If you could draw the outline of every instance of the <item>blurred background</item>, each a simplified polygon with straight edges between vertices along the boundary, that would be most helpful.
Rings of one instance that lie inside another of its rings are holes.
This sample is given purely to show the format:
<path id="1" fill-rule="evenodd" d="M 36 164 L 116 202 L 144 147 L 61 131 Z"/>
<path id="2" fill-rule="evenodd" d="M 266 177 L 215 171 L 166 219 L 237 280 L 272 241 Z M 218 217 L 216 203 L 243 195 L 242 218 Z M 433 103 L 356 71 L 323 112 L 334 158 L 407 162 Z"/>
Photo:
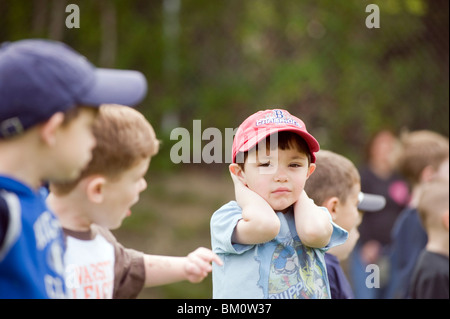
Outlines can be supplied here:
<path id="1" fill-rule="evenodd" d="M 54 0 L 0 0 L 0 42 L 32 38 L 47 38 L 63 41 L 82 53 L 97 66 L 140 70 L 147 78 L 149 86 L 147 97 L 138 108 L 153 125 L 162 144 L 160 152 L 152 161 L 148 174 L 148 189 L 142 193 L 140 203 L 133 208 L 133 213 L 115 233 L 124 246 L 155 254 L 184 256 L 199 246 L 210 247 L 209 220 L 213 212 L 235 196 L 227 170 L 227 154 L 217 163 L 173 163 L 170 159 L 170 149 L 178 140 L 170 140 L 170 134 L 175 127 L 185 127 L 193 136 L 193 120 L 201 120 L 202 130 L 211 127 L 218 128 L 225 137 L 225 128 L 236 128 L 247 116 L 258 110 L 277 107 L 284 108 L 302 119 L 324 149 L 329 149 L 347 156 L 358 166 L 363 160 L 363 150 L 370 136 L 381 128 L 388 128 L 399 134 L 405 130 L 428 129 L 449 136 L 449 0 L 225 0 L 100 0 L 96 1 Z M 144 289 L 139 298 L 211 298 L 211 279 L 210 275 L 202 284 L 179 283 L 161 287 Z M 365 10 L 368 4 L 377 4 L 380 11 L 380 28 L 366 28 L 366 18 L 372 13 Z M 65 12 L 68 4 L 77 4 L 79 8 L 79 28 L 68 28 L 65 23 L 72 11 Z M 222 150 L 229 150 L 230 146 L 222 139 Z M 201 141 L 203 147 L 211 141 Z"/>

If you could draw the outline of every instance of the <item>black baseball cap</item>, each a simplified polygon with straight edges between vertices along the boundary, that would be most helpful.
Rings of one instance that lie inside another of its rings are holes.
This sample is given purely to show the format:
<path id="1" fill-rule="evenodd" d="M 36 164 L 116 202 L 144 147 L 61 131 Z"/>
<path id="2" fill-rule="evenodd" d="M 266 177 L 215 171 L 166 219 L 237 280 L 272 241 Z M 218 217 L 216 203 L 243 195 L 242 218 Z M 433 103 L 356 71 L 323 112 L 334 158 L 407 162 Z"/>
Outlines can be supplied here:
<path id="1" fill-rule="evenodd" d="M 140 71 L 97 68 L 83 56 L 67 45 L 61 42 L 43 39 L 27 39 L 14 42 L 3 43 L 0 47 L 0 139 L 15 136 L 33 126 L 50 118 L 54 113 L 67 110 L 77 105 L 91 106 L 96 108 L 107 103 L 134 106 L 144 98 L 147 92 L 147 81 Z"/>

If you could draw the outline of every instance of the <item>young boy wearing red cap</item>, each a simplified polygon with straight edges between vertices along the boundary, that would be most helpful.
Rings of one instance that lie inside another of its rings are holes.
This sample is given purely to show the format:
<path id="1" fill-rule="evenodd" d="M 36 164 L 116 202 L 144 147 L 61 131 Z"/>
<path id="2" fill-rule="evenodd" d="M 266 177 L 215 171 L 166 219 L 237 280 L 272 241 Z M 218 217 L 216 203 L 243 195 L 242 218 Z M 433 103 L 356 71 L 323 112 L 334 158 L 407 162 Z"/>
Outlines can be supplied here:
<path id="1" fill-rule="evenodd" d="M 316 206 L 303 190 L 306 181 L 315 169 L 315 154 L 319 149 L 319 145 L 315 138 L 308 133 L 303 122 L 285 110 L 276 109 L 257 112 L 245 120 L 237 130 L 232 147 L 232 163 L 229 168 L 235 187 L 236 201 L 231 201 L 215 212 L 211 219 L 212 250 L 222 258 L 224 264 L 221 268 L 213 264 L 213 298 L 331 298 L 324 257 L 325 250 L 344 242 L 348 235 L 346 231 L 332 222 L 329 212 L 324 208 Z"/>

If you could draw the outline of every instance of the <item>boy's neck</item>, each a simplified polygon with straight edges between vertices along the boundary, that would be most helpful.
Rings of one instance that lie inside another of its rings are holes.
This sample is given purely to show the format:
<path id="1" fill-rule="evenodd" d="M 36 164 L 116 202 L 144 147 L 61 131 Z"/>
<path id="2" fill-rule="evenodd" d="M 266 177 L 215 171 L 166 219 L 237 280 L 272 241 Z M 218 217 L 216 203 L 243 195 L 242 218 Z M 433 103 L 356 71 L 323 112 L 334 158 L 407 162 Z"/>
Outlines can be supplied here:
<path id="1" fill-rule="evenodd" d="M 50 193 L 47 199 L 47 204 L 52 210 L 58 218 L 63 228 L 75 231 L 89 231 L 93 222 L 86 215 L 82 213 L 83 209 L 79 207 L 80 201 L 70 196 L 70 194 L 65 196 L 56 196 L 52 193 Z"/>
<path id="2" fill-rule="evenodd" d="M 447 233 L 441 232 L 430 232 L 429 235 L 428 242 L 426 246 L 426 250 L 439 254 L 444 255 L 448 257 L 449 255 L 449 242 L 448 231 Z"/>
<path id="3" fill-rule="evenodd" d="M 2 142 L 0 145 L 0 174 L 9 176 L 27 185 L 31 188 L 37 190 L 41 185 L 42 180 L 40 174 L 41 170 L 37 169 L 39 166 L 36 156 L 31 156 L 27 148 L 17 147 L 12 143 Z"/>
<path id="4" fill-rule="evenodd" d="M 417 208 L 419 199 L 421 195 L 423 189 L 423 185 L 419 183 L 413 186 L 411 192 L 411 198 L 409 204 L 409 206 L 413 208 Z"/>

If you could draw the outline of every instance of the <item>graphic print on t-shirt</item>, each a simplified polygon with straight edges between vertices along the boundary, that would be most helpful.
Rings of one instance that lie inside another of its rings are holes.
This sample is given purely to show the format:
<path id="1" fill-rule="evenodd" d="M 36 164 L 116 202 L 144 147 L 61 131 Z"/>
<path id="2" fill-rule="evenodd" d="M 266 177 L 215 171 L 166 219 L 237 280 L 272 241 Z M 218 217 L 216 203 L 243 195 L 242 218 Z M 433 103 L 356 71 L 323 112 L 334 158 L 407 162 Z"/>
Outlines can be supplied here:
<path id="1" fill-rule="evenodd" d="M 326 274 L 317 261 L 314 250 L 301 244 L 297 236 L 296 240 L 291 239 L 277 245 L 273 253 L 269 271 L 268 294 L 268 298 L 279 299 L 298 299 L 321 298 L 328 298 L 327 286 L 323 279 Z"/>
<path id="2" fill-rule="evenodd" d="M 114 268 L 115 258 L 113 246 L 101 235 L 97 235 L 94 240 L 81 240 L 68 236 L 67 239 L 67 248 L 65 256 L 66 270 L 66 285 L 68 289 L 69 296 L 74 299 L 111 299 L 113 294 L 114 278 Z"/>

